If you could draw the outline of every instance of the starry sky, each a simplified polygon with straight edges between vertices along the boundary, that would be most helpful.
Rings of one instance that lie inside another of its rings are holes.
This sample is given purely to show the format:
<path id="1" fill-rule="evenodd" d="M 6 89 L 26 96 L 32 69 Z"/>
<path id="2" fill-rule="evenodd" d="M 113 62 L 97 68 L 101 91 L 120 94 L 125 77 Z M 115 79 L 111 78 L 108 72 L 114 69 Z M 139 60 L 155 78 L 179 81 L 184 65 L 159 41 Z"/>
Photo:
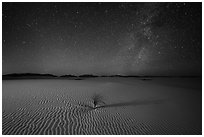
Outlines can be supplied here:
<path id="1" fill-rule="evenodd" d="M 2 13 L 2 68 L 3 74 L 16 73 L 47 73 L 57 75 L 71 74 L 78 75 L 86 74 L 105 75 L 113 75 L 117 74 L 124 75 L 202 75 L 202 3 L 160 3 L 156 2 L 152 3 L 146 3 L 130 2 L 126 3 L 116 2 L 112 3 L 108 2 L 105 3 L 101 2 L 53 3 L 49 2 L 41 3 L 21 2 L 15 3 L 7 2 L 3 2 Z"/>

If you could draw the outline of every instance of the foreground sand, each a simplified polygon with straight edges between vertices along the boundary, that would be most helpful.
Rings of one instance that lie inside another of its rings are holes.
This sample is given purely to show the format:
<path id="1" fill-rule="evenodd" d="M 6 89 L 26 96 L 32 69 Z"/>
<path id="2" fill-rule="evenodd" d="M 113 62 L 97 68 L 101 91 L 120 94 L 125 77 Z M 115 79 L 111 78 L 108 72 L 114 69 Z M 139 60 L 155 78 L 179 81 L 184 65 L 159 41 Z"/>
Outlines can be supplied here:
<path id="1" fill-rule="evenodd" d="M 91 78 L 93 79 L 77 80 L 3 80 L 2 109 L 2 134 L 59 134 L 117 134 L 198 134 L 202 134 L 202 98 L 201 79 L 195 78 L 158 78 L 151 80 L 142 80 L 134 78 Z M 83 106 L 84 104 L 92 106 L 92 98 L 93 94 L 99 94 L 104 97 L 105 106 L 97 109 L 91 109 Z"/>

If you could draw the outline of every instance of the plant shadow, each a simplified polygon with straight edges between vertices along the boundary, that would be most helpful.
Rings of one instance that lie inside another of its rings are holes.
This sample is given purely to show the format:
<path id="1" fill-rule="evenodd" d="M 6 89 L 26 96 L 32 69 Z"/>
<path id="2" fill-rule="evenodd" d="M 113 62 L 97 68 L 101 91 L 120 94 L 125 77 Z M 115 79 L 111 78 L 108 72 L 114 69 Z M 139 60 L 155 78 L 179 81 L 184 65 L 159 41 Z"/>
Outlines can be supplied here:
<path id="1" fill-rule="evenodd" d="M 145 105 L 158 104 L 164 103 L 164 100 L 158 99 L 160 100 L 137 100 L 126 102 L 117 103 L 107 104 L 95 107 L 89 105 L 83 104 L 79 105 L 86 108 L 87 108 L 88 111 L 97 109 L 101 108 L 105 108 L 118 107 L 133 106 Z"/>
<path id="2" fill-rule="evenodd" d="M 164 100 L 139 100 L 141 101 L 137 100 L 133 100 L 135 101 L 124 102 L 118 103 L 109 104 L 97 107 L 98 108 L 104 108 L 113 107 L 117 107 L 132 106 L 147 105 L 156 104 L 160 104 L 164 102 Z"/>

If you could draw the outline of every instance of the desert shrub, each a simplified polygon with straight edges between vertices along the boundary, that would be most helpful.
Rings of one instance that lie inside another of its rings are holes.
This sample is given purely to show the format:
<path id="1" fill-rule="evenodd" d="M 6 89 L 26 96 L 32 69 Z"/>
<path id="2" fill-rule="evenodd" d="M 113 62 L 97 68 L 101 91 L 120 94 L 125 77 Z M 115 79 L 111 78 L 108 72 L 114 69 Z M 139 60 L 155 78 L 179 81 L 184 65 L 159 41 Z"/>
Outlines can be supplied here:
<path id="1" fill-rule="evenodd" d="M 93 108 L 97 108 L 104 104 L 105 104 L 103 96 L 99 94 L 94 94 L 92 97 L 92 102 L 93 100 L 92 104 L 93 102 Z"/>

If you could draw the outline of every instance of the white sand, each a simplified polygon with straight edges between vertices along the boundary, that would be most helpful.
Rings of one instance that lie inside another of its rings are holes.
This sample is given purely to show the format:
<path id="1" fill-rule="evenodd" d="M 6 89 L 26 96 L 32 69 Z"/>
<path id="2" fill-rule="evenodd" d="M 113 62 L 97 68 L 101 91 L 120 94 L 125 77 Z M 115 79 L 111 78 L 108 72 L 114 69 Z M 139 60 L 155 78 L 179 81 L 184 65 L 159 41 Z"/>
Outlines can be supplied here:
<path id="1" fill-rule="evenodd" d="M 90 78 L 92 79 L 78 80 L 3 80 L 3 119 L 2 130 L 3 134 L 201 134 L 202 126 L 202 98 L 201 79 L 195 78 L 155 78 L 152 80 L 143 81 L 135 78 Z M 103 96 L 106 106 L 96 109 L 89 109 L 80 105 L 81 104 L 93 105 L 91 98 L 93 94 L 99 94 Z"/>

